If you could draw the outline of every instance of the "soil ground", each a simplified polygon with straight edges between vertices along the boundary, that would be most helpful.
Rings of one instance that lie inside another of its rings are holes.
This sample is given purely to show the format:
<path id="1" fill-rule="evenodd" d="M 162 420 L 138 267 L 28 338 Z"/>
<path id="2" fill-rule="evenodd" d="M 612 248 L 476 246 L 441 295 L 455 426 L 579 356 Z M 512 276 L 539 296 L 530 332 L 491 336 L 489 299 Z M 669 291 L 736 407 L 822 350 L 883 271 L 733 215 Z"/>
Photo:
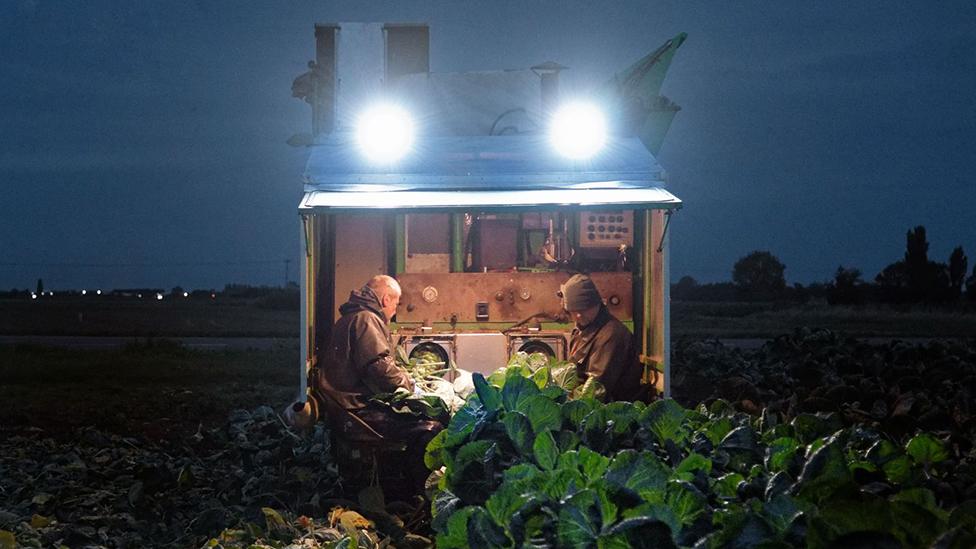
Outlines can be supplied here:
<path id="1" fill-rule="evenodd" d="M 230 411 L 240 408 L 251 409 L 264 403 L 281 409 L 296 396 L 298 385 L 298 354 L 296 349 L 280 348 L 264 351 L 234 351 L 214 352 L 185 350 L 171 342 L 161 341 L 115 350 L 84 350 L 0 345 L 0 435 L 40 428 L 53 437 L 70 436 L 78 427 L 87 426 L 122 435 L 134 435 L 158 441 L 178 440 L 194 433 L 202 424 L 205 429 L 225 424 Z"/>
<path id="2" fill-rule="evenodd" d="M 167 297 L 160 301 L 146 299 L 90 296 L 58 296 L 35 300 L 23 298 L 0 298 L 0 335 L 41 335 L 167 337 L 269 337 L 298 338 L 300 315 L 297 308 L 267 308 L 259 300 L 237 298 L 187 299 Z M 877 305 L 855 306 L 832 306 L 822 303 L 805 304 L 768 302 L 702 302 L 671 301 L 671 338 L 770 338 L 789 332 L 798 327 L 823 328 L 857 337 L 966 337 L 976 333 L 976 310 L 961 308 L 899 308 Z"/>
<path id="3" fill-rule="evenodd" d="M 37 427 L 53 434 L 68 433 L 84 424 L 120 434 L 140 433 L 150 438 L 180 437 L 195 432 L 202 422 L 205 427 L 222 424 L 231 410 L 267 404 L 279 410 L 296 397 L 299 376 L 297 340 L 265 350 L 200 351 L 181 348 L 165 336 L 256 337 L 294 337 L 299 331 L 297 310 L 263 308 L 245 299 L 148 300 L 71 296 L 46 300 L 0 299 L 0 334 L 65 335 L 117 335 L 159 338 L 117 349 L 95 350 L 63 349 L 21 345 L 0 345 L 0 433 Z M 857 337 L 960 337 L 976 335 L 976 314 L 947 310 L 900 310 L 876 306 L 859 308 L 818 305 L 805 306 L 762 303 L 672 303 L 672 340 L 724 338 L 771 338 L 801 326 L 825 328 Z"/>

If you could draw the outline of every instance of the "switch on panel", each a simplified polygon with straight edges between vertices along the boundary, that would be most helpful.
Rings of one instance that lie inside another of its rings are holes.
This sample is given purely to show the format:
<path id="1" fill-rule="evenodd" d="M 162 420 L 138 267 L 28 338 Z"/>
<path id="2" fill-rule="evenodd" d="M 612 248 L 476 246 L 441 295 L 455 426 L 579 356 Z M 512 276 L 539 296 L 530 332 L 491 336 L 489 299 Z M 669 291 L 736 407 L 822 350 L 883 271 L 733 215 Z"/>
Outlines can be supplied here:
<path id="1" fill-rule="evenodd" d="M 489 320 L 489 309 L 488 302 L 477 302 L 476 305 L 476 315 L 475 313 L 476 320 L 480 322 Z"/>

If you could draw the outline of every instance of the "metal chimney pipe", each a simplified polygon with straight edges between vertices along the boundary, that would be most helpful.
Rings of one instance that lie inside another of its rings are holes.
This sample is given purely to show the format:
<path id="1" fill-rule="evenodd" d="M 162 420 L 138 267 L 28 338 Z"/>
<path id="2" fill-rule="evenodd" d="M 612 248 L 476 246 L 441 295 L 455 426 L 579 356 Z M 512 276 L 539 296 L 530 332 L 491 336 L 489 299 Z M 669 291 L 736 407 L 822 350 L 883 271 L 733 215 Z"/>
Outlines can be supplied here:
<path id="1" fill-rule="evenodd" d="M 559 101 L 559 72 L 569 68 L 552 61 L 547 62 L 531 67 L 531 70 L 540 77 L 541 97 L 541 108 L 543 116 L 548 117 L 556 107 Z"/>
<path id="2" fill-rule="evenodd" d="M 313 121 L 313 136 L 330 133 L 334 130 L 336 113 L 336 36 L 340 28 L 336 25 L 315 24 L 316 56 L 314 67 L 311 67 L 314 77 L 315 88 L 312 105 Z"/>

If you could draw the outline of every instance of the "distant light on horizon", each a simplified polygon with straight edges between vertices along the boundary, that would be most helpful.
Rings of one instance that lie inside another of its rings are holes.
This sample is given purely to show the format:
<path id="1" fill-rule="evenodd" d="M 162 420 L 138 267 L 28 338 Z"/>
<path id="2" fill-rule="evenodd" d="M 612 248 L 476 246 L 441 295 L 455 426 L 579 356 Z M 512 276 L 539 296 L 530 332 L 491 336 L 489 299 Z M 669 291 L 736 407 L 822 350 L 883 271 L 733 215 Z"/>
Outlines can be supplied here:
<path id="1" fill-rule="evenodd" d="M 156 293 L 156 300 L 158 301 L 163 299 L 163 295 L 160 293 Z"/>
<path id="2" fill-rule="evenodd" d="M 36 300 L 38 296 L 37 295 L 36 293 L 32 292 L 31 293 L 31 298 L 34 300 Z"/>
<path id="3" fill-rule="evenodd" d="M 183 292 L 183 297 L 185 298 L 189 296 L 189 293 L 186 291 Z"/>
<path id="4" fill-rule="evenodd" d="M 103 294 L 102 293 L 102 292 L 99 288 L 97 291 L 96 289 L 96 294 L 99 295 Z"/>
<path id="5" fill-rule="evenodd" d="M 87 290 L 83 289 L 82 291 L 81 289 L 81 295 L 85 295 L 87 294 Z"/>

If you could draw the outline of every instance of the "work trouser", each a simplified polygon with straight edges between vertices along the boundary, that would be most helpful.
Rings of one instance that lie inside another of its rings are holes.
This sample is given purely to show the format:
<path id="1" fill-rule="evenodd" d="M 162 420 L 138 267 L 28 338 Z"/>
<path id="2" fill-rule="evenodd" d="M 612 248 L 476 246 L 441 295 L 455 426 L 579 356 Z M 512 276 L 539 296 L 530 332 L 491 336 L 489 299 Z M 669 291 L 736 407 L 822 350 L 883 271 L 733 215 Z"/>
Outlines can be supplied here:
<path id="1" fill-rule="evenodd" d="M 408 480 L 411 492 L 420 495 L 424 493 L 425 483 L 430 471 L 424 462 L 424 456 L 427 445 L 434 436 L 444 429 L 444 425 L 438 421 L 420 418 L 411 415 L 394 413 L 389 411 L 371 406 L 354 412 L 357 416 L 368 424 L 387 441 L 401 443 L 406 446 L 406 459 L 402 466 Z"/>

